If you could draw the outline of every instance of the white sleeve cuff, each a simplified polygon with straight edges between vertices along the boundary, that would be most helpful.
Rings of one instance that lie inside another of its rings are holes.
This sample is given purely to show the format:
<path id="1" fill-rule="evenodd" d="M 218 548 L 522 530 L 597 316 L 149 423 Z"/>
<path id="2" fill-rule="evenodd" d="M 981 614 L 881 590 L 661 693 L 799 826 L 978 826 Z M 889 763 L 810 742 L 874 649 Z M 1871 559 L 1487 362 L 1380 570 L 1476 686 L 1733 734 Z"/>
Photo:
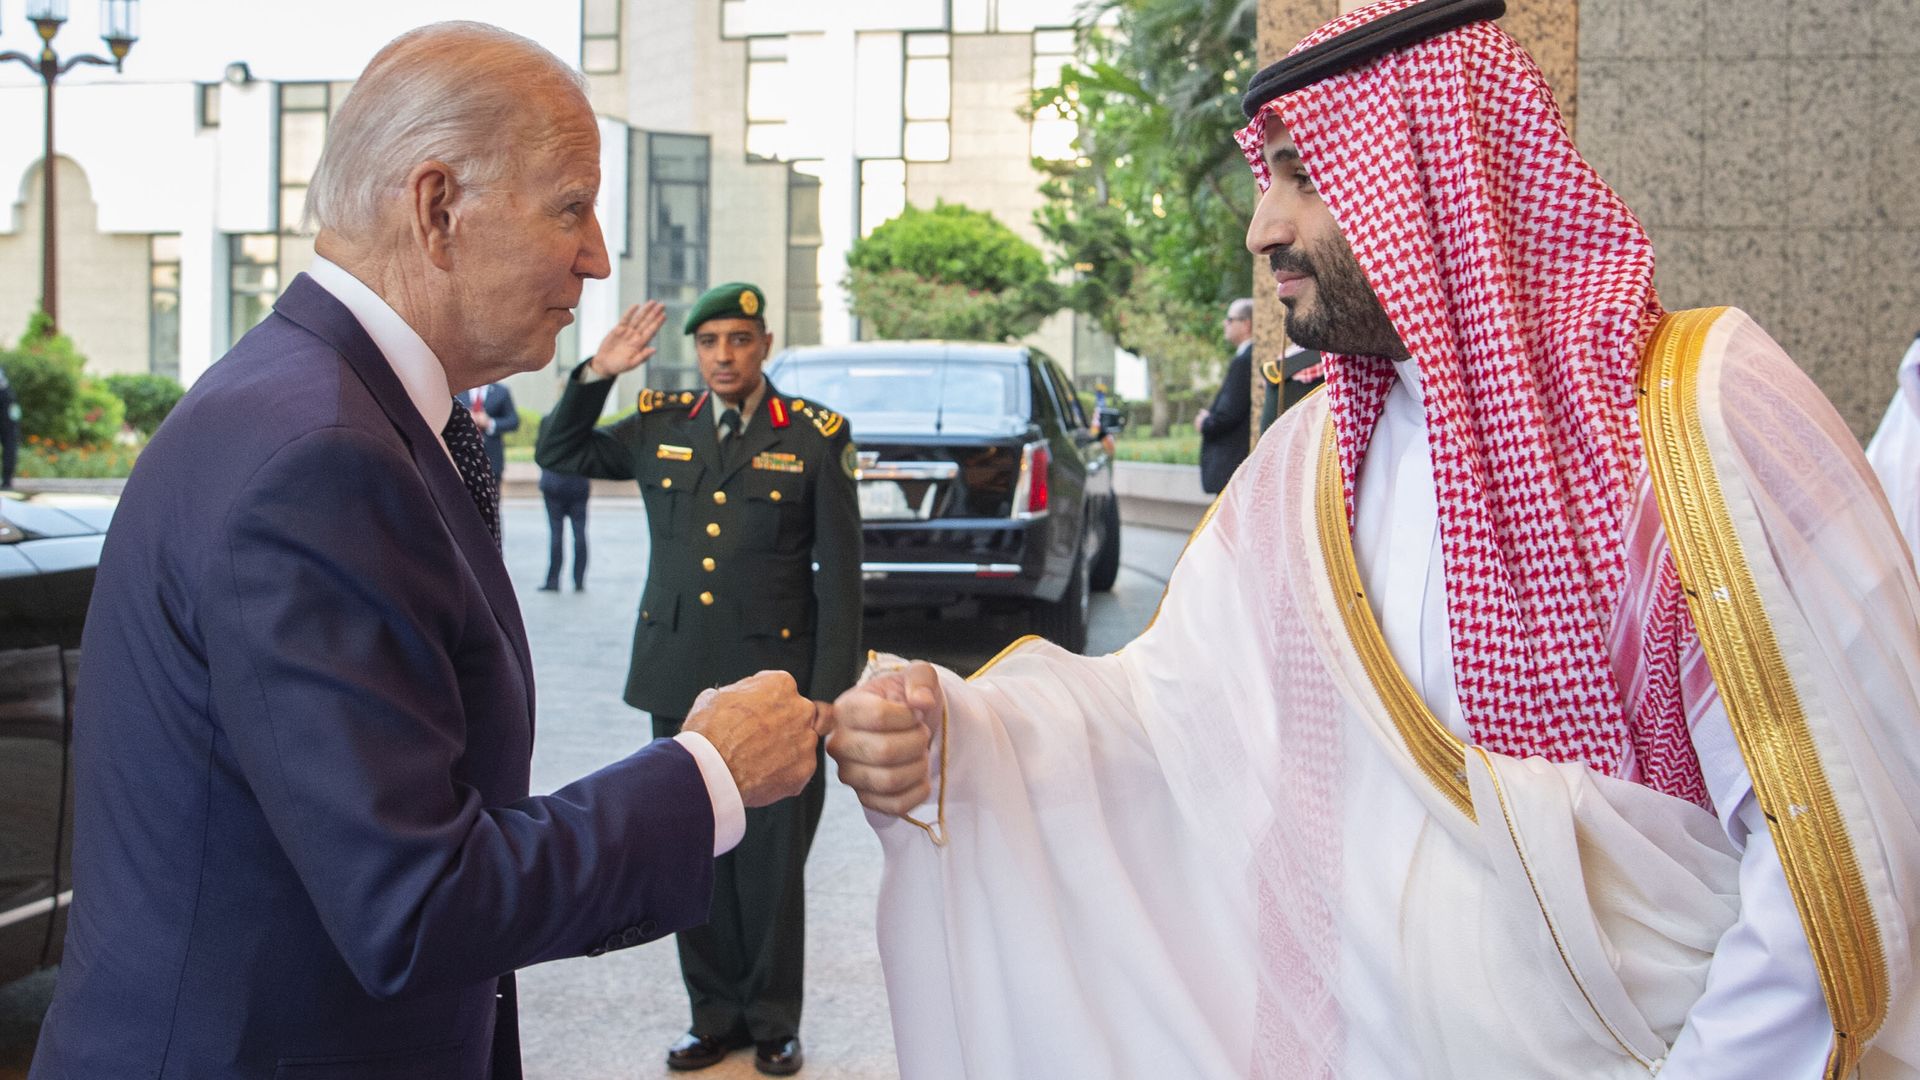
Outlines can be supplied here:
<path id="1" fill-rule="evenodd" d="M 682 731 L 673 738 L 687 749 L 698 764 L 712 804 L 714 825 L 714 845 L 713 854 L 717 857 L 738 845 L 745 835 L 745 807 L 729 768 L 717 750 L 706 737 L 696 732 Z"/>
<path id="2" fill-rule="evenodd" d="M 590 359 L 580 365 L 577 381 L 582 384 L 590 384 L 607 380 L 610 376 L 603 375 L 591 367 Z"/>

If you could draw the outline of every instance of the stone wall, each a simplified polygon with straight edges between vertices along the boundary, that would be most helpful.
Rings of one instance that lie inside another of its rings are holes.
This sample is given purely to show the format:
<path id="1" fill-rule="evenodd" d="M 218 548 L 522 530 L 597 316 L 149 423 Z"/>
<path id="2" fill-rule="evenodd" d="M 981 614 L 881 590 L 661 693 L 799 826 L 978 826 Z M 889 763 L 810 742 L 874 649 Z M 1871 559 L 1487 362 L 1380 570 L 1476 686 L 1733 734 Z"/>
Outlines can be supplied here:
<path id="1" fill-rule="evenodd" d="M 1581 148 L 1647 225 L 1657 243 L 1659 291 L 1669 308 L 1731 304 L 1751 312 L 1817 381 L 1858 435 L 1870 434 L 1894 389 L 1894 368 L 1920 322 L 1920 124 L 1920 7 L 1914 0 L 1835 0 L 1815 6 L 1787 0 L 1580 0 Z"/>

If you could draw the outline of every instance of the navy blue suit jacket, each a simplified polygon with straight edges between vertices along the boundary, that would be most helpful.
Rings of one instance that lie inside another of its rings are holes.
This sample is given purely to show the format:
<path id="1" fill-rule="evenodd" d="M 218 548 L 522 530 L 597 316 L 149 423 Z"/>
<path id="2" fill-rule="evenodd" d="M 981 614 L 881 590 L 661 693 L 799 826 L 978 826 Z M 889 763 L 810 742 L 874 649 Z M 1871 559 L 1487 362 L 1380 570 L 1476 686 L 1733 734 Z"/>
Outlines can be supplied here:
<path id="1" fill-rule="evenodd" d="M 75 889 L 64 962 L 31 1075 L 36 1080 L 406 1077 L 412 1080 L 497 1080 L 519 1072 L 510 972 L 528 964 L 641 943 L 705 921 L 713 874 L 711 804 L 695 760 L 677 742 L 660 741 L 546 797 L 528 798 L 535 697 L 524 627 L 499 552 L 453 466 L 382 356 L 345 308 L 303 274 L 279 300 L 274 313 L 199 380 L 141 455 L 106 541 L 85 633 L 76 703 Z"/>
<path id="2" fill-rule="evenodd" d="M 504 384 L 495 383 L 487 386 L 484 391 L 483 406 L 486 414 L 496 422 L 493 432 L 482 435 L 486 452 L 497 482 L 503 478 L 506 461 L 504 436 L 520 427 L 521 421 L 510 391 Z M 466 407 L 471 400 L 471 390 L 457 396 Z"/>

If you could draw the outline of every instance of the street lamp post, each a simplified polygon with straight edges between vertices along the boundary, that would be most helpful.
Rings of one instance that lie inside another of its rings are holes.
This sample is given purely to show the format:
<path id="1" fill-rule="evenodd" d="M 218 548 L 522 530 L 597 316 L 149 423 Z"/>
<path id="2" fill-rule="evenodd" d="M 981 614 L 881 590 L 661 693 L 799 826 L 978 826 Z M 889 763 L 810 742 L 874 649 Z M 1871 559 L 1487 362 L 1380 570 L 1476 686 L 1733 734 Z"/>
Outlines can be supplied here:
<path id="1" fill-rule="evenodd" d="M 57 323 L 57 289 L 56 176 L 54 151 L 54 87 L 60 77 L 81 64 L 109 66 L 120 72 L 123 60 L 138 37 L 137 0 L 101 0 L 101 36 L 109 48 L 110 58 L 84 54 L 63 59 L 56 54 L 51 43 L 67 19 L 67 0 L 27 0 L 27 14 L 42 41 L 38 54 L 9 51 L 0 54 L 0 61 L 17 60 L 37 73 L 44 82 L 43 231 L 43 292 L 41 306 L 47 317 L 47 333 L 52 334 Z"/>

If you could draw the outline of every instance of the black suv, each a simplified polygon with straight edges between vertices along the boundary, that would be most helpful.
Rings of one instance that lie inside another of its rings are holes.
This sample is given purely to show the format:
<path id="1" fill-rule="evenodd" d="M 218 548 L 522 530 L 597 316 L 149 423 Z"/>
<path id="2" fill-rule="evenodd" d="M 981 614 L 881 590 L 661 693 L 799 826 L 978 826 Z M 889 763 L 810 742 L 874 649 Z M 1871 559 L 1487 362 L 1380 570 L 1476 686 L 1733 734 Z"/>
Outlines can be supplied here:
<path id="1" fill-rule="evenodd" d="M 59 962 L 71 892 L 70 854 L 73 805 L 71 760 L 72 697 L 82 628 L 102 544 L 115 501 L 102 497 L 42 495 L 24 498 L 0 495 L 0 984 Z"/>
<path id="2" fill-rule="evenodd" d="M 943 606 L 966 599 L 1025 606 L 1032 612 L 1034 631 L 1075 652 L 1086 646 L 1089 592 L 1111 589 L 1119 568 L 1120 517 L 1113 485 L 1111 440 L 1090 425 L 1067 377 L 1053 361 L 1029 347 L 959 342 L 871 342 L 790 349 L 769 365 L 769 377 L 782 392 L 846 414 L 859 451 L 859 498 L 863 521 L 865 595 L 869 607 Z"/>

